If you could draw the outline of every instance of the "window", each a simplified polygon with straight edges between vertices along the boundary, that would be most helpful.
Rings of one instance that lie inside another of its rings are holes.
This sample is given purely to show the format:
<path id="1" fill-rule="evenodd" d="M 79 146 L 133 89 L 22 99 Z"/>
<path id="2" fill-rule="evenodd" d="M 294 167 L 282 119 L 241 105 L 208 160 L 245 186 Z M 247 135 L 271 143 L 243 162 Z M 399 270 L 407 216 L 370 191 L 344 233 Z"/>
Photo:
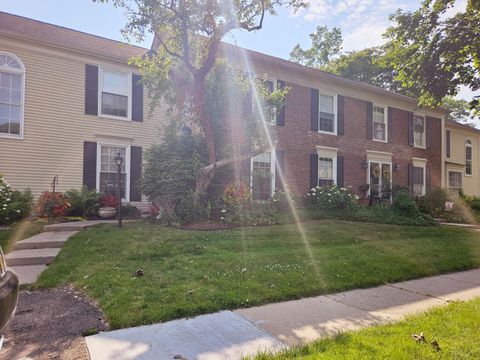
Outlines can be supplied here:
<path id="1" fill-rule="evenodd" d="M 275 163 L 273 157 L 274 151 L 271 153 L 265 153 L 257 155 L 251 159 L 251 185 L 252 195 L 253 199 L 260 200 L 264 200 L 268 199 L 272 196 L 274 188 L 274 184 L 273 182 L 275 177 L 273 164 Z"/>
<path id="2" fill-rule="evenodd" d="M 263 117 L 265 120 L 265 122 L 271 125 L 276 125 L 276 107 L 264 100 L 263 100 L 261 96 L 258 96 L 258 90 L 256 95 L 254 90 L 252 93 L 252 101 L 253 111 L 254 117 L 262 119 L 262 115 L 260 111 L 259 106 L 263 109 Z M 276 80 L 270 79 L 262 79 L 258 78 L 257 82 L 261 83 L 267 92 L 268 94 L 272 94 L 276 89 L 277 84 Z"/>
<path id="3" fill-rule="evenodd" d="M 472 159 L 473 155 L 472 150 L 472 144 L 470 139 L 468 139 L 466 140 L 465 151 L 465 175 L 467 176 L 471 176 L 472 174 Z"/>
<path id="4" fill-rule="evenodd" d="M 319 124 L 318 128 L 320 132 L 335 133 L 336 131 L 336 115 L 335 108 L 336 108 L 335 104 L 336 100 L 335 96 L 320 93 L 319 98 Z"/>
<path id="5" fill-rule="evenodd" d="M 99 144 L 97 158 L 99 162 L 97 166 L 97 190 L 105 194 L 116 195 L 117 183 L 117 166 L 114 160 L 118 153 L 124 158 L 121 168 L 120 184 L 121 196 L 124 201 L 128 201 L 129 197 L 128 185 L 129 181 L 128 177 L 129 171 L 129 146 L 105 145 Z"/>
<path id="6" fill-rule="evenodd" d="M 425 148 L 426 143 L 425 136 L 425 120 L 424 116 L 414 115 L 413 120 L 413 124 L 414 146 L 416 147 Z"/>
<path id="7" fill-rule="evenodd" d="M 370 195 L 377 198 L 387 199 L 391 199 L 391 163 L 382 162 L 378 161 L 369 161 L 369 173 Z"/>
<path id="8" fill-rule="evenodd" d="M 386 124 L 387 124 L 385 107 L 375 106 L 373 108 L 373 139 L 378 141 L 382 141 L 386 142 L 387 141 L 386 134 Z"/>
<path id="9" fill-rule="evenodd" d="M 129 101 L 130 95 L 130 77 L 128 74 L 101 69 L 100 72 L 101 76 L 100 97 L 100 114 L 116 118 L 129 119 L 130 117 Z"/>
<path id="10" fill-rule="evenodd" d="M 318 185 L 321 186 L 330 186 L 335 184 L 334 171 L 334 159 L 330 157 L 319 157 L 318 177 L 319 177 L 318 181 Z"/>
<path id="11" fill-rule="evenodd" d="M 462 188 L 462 173 L 458 171 L 449 171 L 448 174 L 448 186 L 450 190 L 450 191 L 458 193 Z"/>
<path id="12" fill-rule="evenodd" d="M 23 135 L 24 90 L 25 70 L 22 62 L 12 54 L 0 53 L 0 137 L 8 137 L 21 138 Z"/>

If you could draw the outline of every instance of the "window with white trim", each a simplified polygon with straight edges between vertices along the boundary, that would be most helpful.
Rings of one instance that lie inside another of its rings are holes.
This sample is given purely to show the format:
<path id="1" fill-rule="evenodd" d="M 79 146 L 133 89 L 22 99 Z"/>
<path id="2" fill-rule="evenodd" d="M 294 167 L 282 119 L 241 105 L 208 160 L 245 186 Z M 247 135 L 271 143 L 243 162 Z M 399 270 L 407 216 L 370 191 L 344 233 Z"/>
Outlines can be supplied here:
<path id="1" fill-rule="evenodd" d="M 462 172 L 458 171 L 449 171 L 448 174 L 448 187 L 451 192 L 456 192 L 458 193 L 462 188 Z"/>
<path id="2" fill-rule="evenodd" d="M 263 115 L 265 122 L 271 125 L 276 125 L 276 107 L 264 100 L 260 93 L 262 91 L 266 91 L 268 95 L 272 94 L 276 90 L 277 86 L 277 81 L 273 79 L 258 78 L 257 81 L 262 85 L 262 89 L 257 88 L 257 91 L 252 91 L 252 104 L 254 117 L 258 119 L 262 119 L 261 110 L 260 112 L 259 105 L 263 111 Z"/>
<path id="3" fill-rule="evenodd" d="M 413 120 L 413 128 L 414 146 L 417 147 L 421 148 L 425 148 L 426 144 L 425 118 L 422 116 L 418 115 L 414 115 Z"/>
<path id="4" fill-rule="evenodd" d="M 426 169 L 427 161 L 423 159 L 413 159 L 412 174 L 412 192 L 414 196 L 424 196 L 426 193 Z"/>
<path id="5" fill-rule="evenodd" d="M 336 106 L 336 97 L 333 95 L 324 94 L 320 93 L 319 96 L 319 121 L 318 128 L 319 132 L 336 133 L 336 110 L 335 112 Z"/>
<path id="6" fill-rule="evenodd" d="M 336 185 L 337 181 L 337 155 L 338 149 L 334 148 L 321 146 L 317 146 L 318 162 L 318 185 L 319 187 Z"/>
<path id="7" fill-rule="evenodd" d="M 129 119 L 130 105 L 130 74 L 103 69 L 101 69 L 100 74 L 101 79 L 100 94 L 100 114 L 111 117 Z"/>
<path id="8" fill-rule="evenodd" d="M 274 151 L 254 156 L 251 160 L 251 182 L 252 198 L 256 200 L 265 200 L 270 198 L 273 194 L 274 190 L 275 168 Z"/>
<path id="9" fill-rule="evenodd" d="M 467 176 L 471 176 L 472 174 L 473 154 L 472 147 L 472 143 L 470 139 L 467 139 L 465 145 L 465 175 Z"/>
<path id="10" fill-rule="evenodd" d="M 97 175 L 98 183 L 97 190 L 105 194 L 116 195 L 117 185 L 117 166 L 115 159 L 118 153 L 124 158 L 123 162 L 121 166 L 120 187 L 122 201 L 128 201 L 128 186 L 129 178 L 128 180 L 129 158 L 129 146 L 123 146 L 104 144 L 98 144 L 99 148 L 99 159 L 97 167 Z"/>
<path id="11" fill-rule="evenodd" d="M 387 130 L 387 122 L 386 111 L 385 107 L 373 105 L 373 110 L 373 139 L 378 141 L 382 141 L 387 142 L 386 128 Z"/>
<path id="12" fill-rule="evenodd" d="M 0 137 L 6 137 L 21 138 L 23 134 L 24 92 L 24 85 L 25 69 L 23 63 L 14 55 L 6 53 L 0 53 Z"/>

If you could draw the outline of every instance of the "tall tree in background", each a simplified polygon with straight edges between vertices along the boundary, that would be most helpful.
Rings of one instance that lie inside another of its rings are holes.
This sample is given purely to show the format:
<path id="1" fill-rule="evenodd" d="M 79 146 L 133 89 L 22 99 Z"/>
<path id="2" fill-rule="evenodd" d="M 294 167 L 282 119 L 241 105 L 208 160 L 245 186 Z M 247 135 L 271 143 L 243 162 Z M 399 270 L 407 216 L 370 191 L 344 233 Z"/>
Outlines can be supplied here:
<path id="1" fill-rule="evenodd" d="M 123 8 L 127 15 L 128 22 L 123 31 L 126 36 L 142 41 L 148 33 L 153 33 L 159 43 L 158 51 L 147 58 L 137 58 L 136 62 L 145 78 L 145 83 L 157 99 L 172 94 L 172 80 L 176 83 L 174 89 L 183 88 L 181 101 L 189 111 L 183 113 L 185 117 L 190 111 L 192 119 L 198 123 L 206 140 L 209 165 L 199 171 L 197 179 L 197 193 L 205 192 L 214 175 L 216 168 L 251 156 L 251 153 L 232 159 L 218 159 L 215 141 L 214 120 L 209 112 L 205 97 L 207 84 L 206 79 L 218 60 L 222 40 L 225 36 L 235 30 L 253 31 L 262 29 L 266 14 L 275 15 L 279 6 L 290 6 L 295 10 L 306 5 L 305 0 L 177 0 L 110 0 L 114 5 Z M 93 0 L 99 2 L 108 2 L 109 0 Z M 176 76 L 172 79 L 174 69 Z"/>
<path id="2" fill-rule="evenodd" d="M 343 39 L 340 29 L 335 27 L 331 31 L 325 26 L 318 26 L 315 32 L 309 35 L 311 39 L 312 44 L 310 49 L 305 50 L 301 48 L 300 44 L 297 44 L 290 53 L 290 60 L 307 66 L 320 68 L 326 65 L 337 55 L 341 52 Z"/>
<path id="3" fill-rule="evenodd" d="M 384 59 L 386 65 L 395 70 L 397 79 L 406 88 L 416 87 L 420 90 L 419 97 L 420 104 L 424 106 L 437 106 L 445 96 L 455 96 L 462 85 L 474 91 L 480 90 L 480 2 L 476 0 L 470 0 L 465 10 L 449 17 L 446 11 L 454 5 L 455 0 L 425 0 L 417 11 L 411 12 L 398 11 L 390 17 L 397 25 L 387 29 L 386 36 L 390 41 Z M 478 97 L 470 103 L 472 108 L 478 112 L 480 106 Z"/>

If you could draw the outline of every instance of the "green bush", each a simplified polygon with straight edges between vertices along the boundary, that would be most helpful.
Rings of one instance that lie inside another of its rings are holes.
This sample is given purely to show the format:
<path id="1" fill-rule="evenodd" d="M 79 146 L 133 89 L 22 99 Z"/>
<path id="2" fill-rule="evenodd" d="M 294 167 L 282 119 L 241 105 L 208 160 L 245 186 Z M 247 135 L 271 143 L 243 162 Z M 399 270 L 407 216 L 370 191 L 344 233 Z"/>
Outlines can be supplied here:
<path id="1" fill-rule="evenodd" d="M 396 212 L 407 216 L 414 215 L 419 211 L 416 204 L 409 191 L 405 190 L 401 190 L 396 193 L 393 199 L 392 208 Z"/>
<path id="2" fill-rule="evenodd" d="M 266 201 L 260 201 L 250 200 L 238 205 L 232 206 L 227 209 L 222 210 L 222 215 L 220 219 L 225 222 L 232 225 L 250 226 L 282 224 L 290 222 L 293 220 L 290 209 L 287 211 L 279 211 L 273 198 Z"/>
<path id="3" fill-rule="evenodd" d="M 121 208 L 121 213 L 123 218 L 130 219 L 137 219 L 141 217 L 141 213 L 139 209 L 132 205 L 128 204 L 126 205 L 122 205 Z"/>
<path id="4" fill-rule="evenodd" d="M 70 207 L 66 211 L 67 216 L 84 217 L 96 214 L 100 205 L 100 201 L 103 195 L 102 193 L 98 193 L 93 189 L 89 189 L 83 186 L 81 190 L 73 189 L 65 192 L 65 196 L 67 200 L 70 204 Z"/>
<path id="5" fill-rule="evenodd" d="M 358 197 L 352 193 L 351 189 L 339 188 L 335 186 L 321 187 L 317 187 L 310 189 L 307 193 L 304 202 L 308 208 L 320 210 L 344 210 L 349 211 L 358 207 Z"/>
<path id="6" fill-rule="evenodd" d="M 443 217 L 445 212 L 445 204 L 448 200 L 448 193 L 444 189 L 438 188 L 434 188 L 428 192 L 425 196 L 419 198 L 418 206 L 421 211 L 434 217 Z"/>

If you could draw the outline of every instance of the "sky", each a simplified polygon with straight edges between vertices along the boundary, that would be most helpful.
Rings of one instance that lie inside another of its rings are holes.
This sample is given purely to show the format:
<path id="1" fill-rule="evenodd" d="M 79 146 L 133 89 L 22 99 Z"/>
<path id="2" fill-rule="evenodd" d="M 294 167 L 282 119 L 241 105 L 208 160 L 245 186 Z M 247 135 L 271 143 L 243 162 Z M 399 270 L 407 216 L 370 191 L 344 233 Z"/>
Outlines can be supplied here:
<path id="1" fill-rule="evenodd" d="M 398 9 L 407 10 L 416 10 L 419 6 L 421 1 L 405 0 L 398 1 L 384 0 L 310 0 L 310 6 L 296 13 L 286 9 L 281 9 L 277 16 L 267 16 L 262 30 L 250 33 L 238 32 L 224 40 L 243 47 L 286 59 L 288 59 L 290 52 L 297 43 L 306 48 L 310 47 L 309 35 L 320 25 L 325 25 L 331 28 L 335 26 L 341 28 L 344 40 L 343 51 L 357 50 L 373 46 L 380 45 L 386 41 L 381 37 L 385 30 L 391 23 L 387 17 Z M 113 39 L 125 41 L 120 31 L 125 24 L 126 20 L 122 10 L 115 8 L 110 4 L 95 3 L 91 0 L 0 0 L 0 10 Z M 455 8 L 450 9 L 450 13 L 454 13 L 460 9 L 464 9 L 467 0 L 457 0 Z M 462 89 L 459 97 L 470 100 L 473 94 L 467 89 Z M 139 45 L 149 48 L 153 37 L 149 36 Z"/>

